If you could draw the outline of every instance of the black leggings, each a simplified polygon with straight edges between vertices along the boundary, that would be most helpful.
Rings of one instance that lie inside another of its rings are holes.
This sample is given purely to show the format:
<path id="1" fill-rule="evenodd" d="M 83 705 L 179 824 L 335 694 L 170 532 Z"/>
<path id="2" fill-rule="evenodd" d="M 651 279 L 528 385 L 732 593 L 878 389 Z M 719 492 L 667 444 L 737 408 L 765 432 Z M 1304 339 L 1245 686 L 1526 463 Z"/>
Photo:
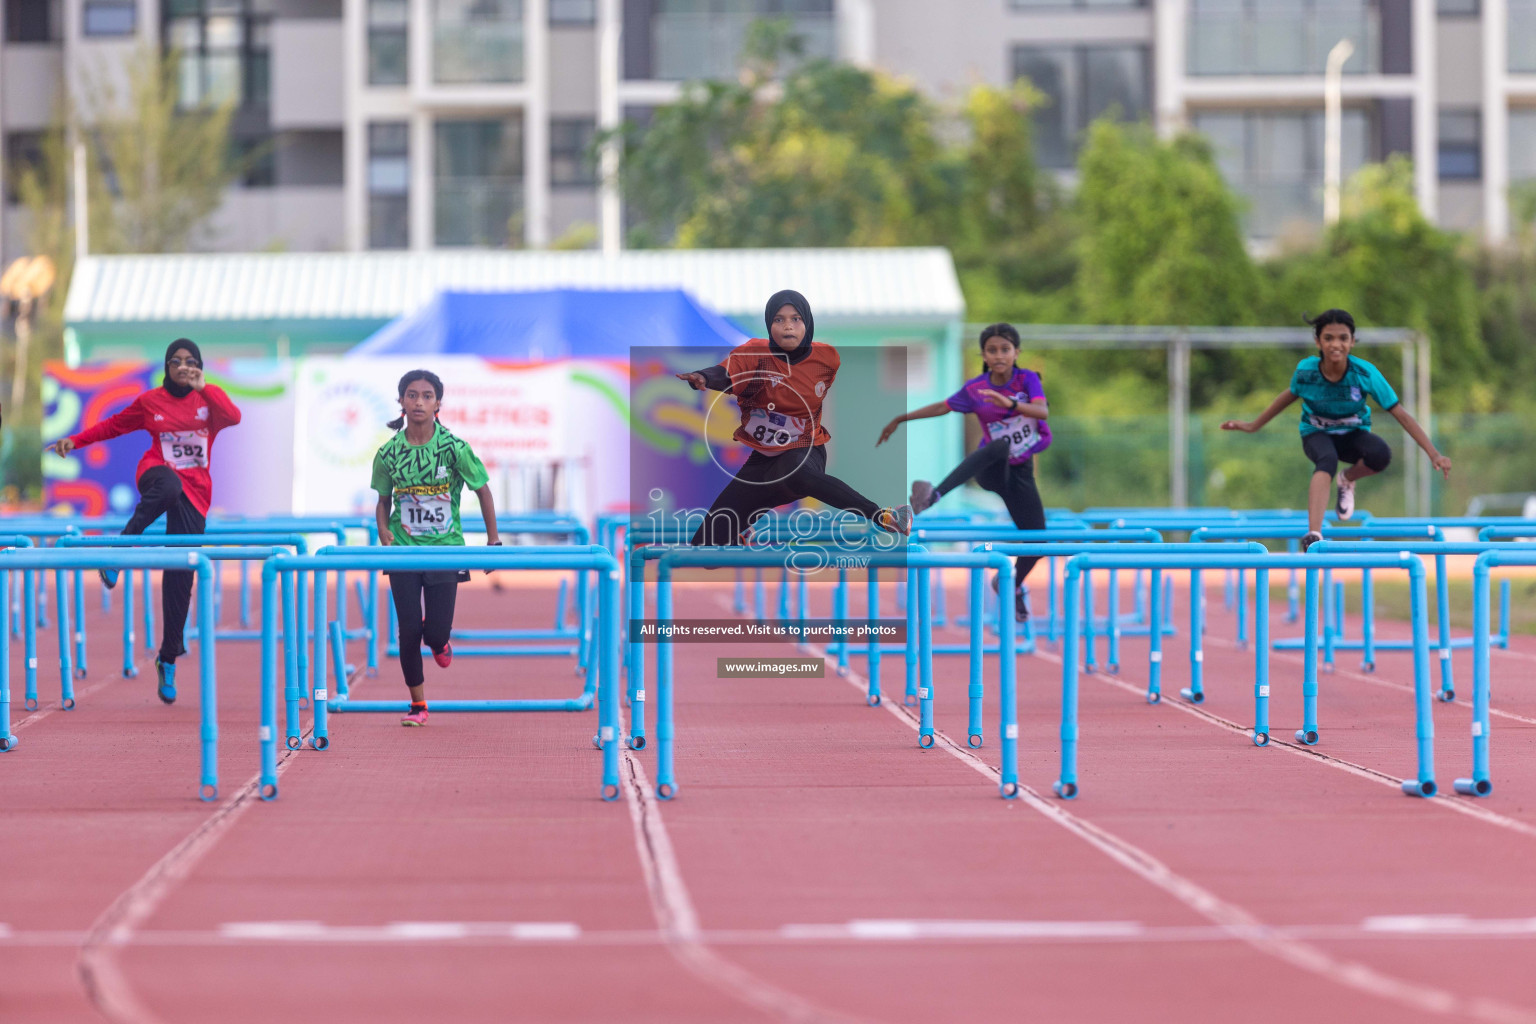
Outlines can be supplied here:
<path id="1" fill-rule="evenodd" d="M 185 495 L 179 475 L 170 466 L 156 465 L 147 469 L 137 482 L 141 498 L 122 535 L 140 535 L 163 514 L 166 519 L 166 532 L 170 535 L 204 534 L 207 520 Z M 159 660 L 170 665 L 185 652 L 184 633 L 195 576 L 194 572 L 183 570 L 165 570 L 162 575 L 161 589 L 163 628 Z M 212 624 L 202 624 L 203 629 L 211 628 Z M 133 585 L 130 572 L 127 585 Z"/>
<path id="2" fill-rule="evenodd" d="M 454 614 L 459 573 L 451 571 L 418 572 L 396 571 L 388 573 L 391 593 L 398 620 L 399 659 L 406 684 L 411 687 L 424 685 L 424 674 L 421 647 L 424 641 L 433 652 L 441 652 L 449 642 Z"/>
<path id="3" fill-rule="evenodd" d="M 855 512 L 873 521 L 880 508 L 843 482 L 825 473 L 826 457 L 825 446 L 819 445 L 808 449 L 792 449 L 776 456 L 770 456 L 756 450 L 718 496 L 690 542 L 694 545 L 739 545 L 744 528 L 772 509 L 809 497 L 836 508 Z"/>
<path id="4" fill-rule="evenodd" d="M 1327 473 L 1330 477 L 1336 474 L 1339 462 L 1354 464 L 1362 462 L 1373 471 L 1379 473 L 1387 468 L 1392 458 L 1391 450 L 1386 441 L 1366 430 L 1355 430 L 1345 434 L 1334 435 L 1319 431 L 1305 436 L 1302 440 L 1305 453 L 1314 464 L 1316 472 Z"/>
<path id="5" fill-rule="evenodd" d="M 1009 461 L 1009 440 L 1002 438 L 990 442 L 969 455 L 937 486 L 936 491 L 940 496 L 953 490 L 974 477 L 983 488 L 1001 496 L 1016 528 L 1023 530 L 1044 530 L 1046 525 L 1043 503 L 1035 481 L 1032 458 L 1022 464 L 1011 465 Z M 1016 583 L 1021 585 L 1039 560 L 1038 556 L 1020 556 L 1015 559 Z"/>

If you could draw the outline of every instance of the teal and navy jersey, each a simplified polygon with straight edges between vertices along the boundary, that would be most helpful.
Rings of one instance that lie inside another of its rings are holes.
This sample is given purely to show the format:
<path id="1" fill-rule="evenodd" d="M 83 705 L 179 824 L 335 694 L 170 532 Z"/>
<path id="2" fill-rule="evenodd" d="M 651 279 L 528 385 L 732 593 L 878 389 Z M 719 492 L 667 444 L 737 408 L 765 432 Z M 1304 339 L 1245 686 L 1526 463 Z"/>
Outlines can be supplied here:
<path id="1" fill-rule="evenodd" d="M 1313 433 L 1345 434 L 1355 430 L 1370 430 L 1371 414 L 1365 400 L 1370 397 L 1385 411 L 1399 405 L 1399 399 L 1392 387 L 1373 364 L 1350 355 L 1343 379 L 1333 382 L 1323 375 L 1319 355 L 1301 360 L 1294 373 L 1289 390 L 1303 401 L 1299 432 L 1304 437 Z"/>
<path id="2" fill-rule="evenodd" d="M 476 490 L 488 483 L 488 472 L 468 444 L 437 422 L 432 438 L 420 446 L 408 443 L 403 428 L 379 449 L 373 464 L 372 487 L 382 497 L 394 497 L 390 525 L 395 542 L 404 545 L 464 545 L 458 502 L 464 485 Z"/>

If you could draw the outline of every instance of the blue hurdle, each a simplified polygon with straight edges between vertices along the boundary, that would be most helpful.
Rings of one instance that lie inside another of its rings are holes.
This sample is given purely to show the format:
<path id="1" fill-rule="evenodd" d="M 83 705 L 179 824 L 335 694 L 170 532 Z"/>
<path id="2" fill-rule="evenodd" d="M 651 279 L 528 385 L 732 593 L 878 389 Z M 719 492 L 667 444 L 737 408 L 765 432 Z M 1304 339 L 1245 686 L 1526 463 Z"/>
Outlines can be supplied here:
<path id="1" fill-rule="evenodd" d="M 239 561 L 242 566 L 253 560 L 262 560 L 274 553 L 290 547 L 300 554 L 307 553 L 307 541 L 304 535 L 253 531 L 249 533 L 217 533 L 209 535 L 179 535 L 149 534 L 129 536 L 61 536 L 56 543 L 56 548 L 198 548 L 215 564 L 214 599 L 218 597 L 218 565 L 224 561 Z M 138 674 L 134 656 L 134 602 L 132 574 L 129 573 L 124 591 L 123 620 L 123 678 L 135 678 Z M 260 635 L 219 629 L 210 625 L 210 634 L 222 640 L 260 640 Z M 86 634 L 82 629 L 77 631 L 75 639 L 75 658 L 80 667 L 86 664 Z M 202 622 L 200 618 L 198 624 L 186 627 L 185 636 L 188 641 L 201 641 Z M 83 615 L 82 599 L 77 585 L 76 596 L 76 615 Z"/>
<path id="2" fill-rule="evenodd" d="M 1323 634 L 1325 671 L 1332 672 L 1336 662 L 1335 651 L 1341 649 L 1358 649 L 1362 651 L 1361 670 L 1372 673 L 1375 668 L 1375 652 L 1379 649 L 1409 649 L 1405 642 L 1379 641 L 1375 638 L 1374 593 L 1370 571 L 1362 573 L 1362 638 L 1358 641 L 1347 641 L 1342 634 L 1344 616 L 1341 604 L 1342 586 L 1336 586 L 1331 571 L 1325 571 L 1323 584 L 1324 630 Z M 1413 521 L 1377 520 L 1357 527 L 1324 527 L 1324 540 L 1356 541 L 1365 540 L 1413 540 L 1444 541 L 1443 533 L 1438 527 Z M 1192 535 L 1191 540 L 1234 538 L 1284 540 L 1292 547 L 1306 534 L 1306 525 L 1265 523 L 1203 529 Z M 1450 637 L 1448 577 L 1445 571 L 1444 555 L 1436 556 L 1436 592 L 1439 644 L 1441 650 L 1470 644 L 1470 640 L 1454 640 Z M 1299 649 L 1304 641 L 1295 637 L 1274 639 L 1275 649 Z M 1450 686 L 1449 665 L 1442 665 L 1442 692 Z"/>
<path id="3" fill-rule="evenodd" d="M 38 710 L 37 674 L 38 574 L 31 570 L 24 570 L 19 579 L 21 593 L 21 608 L 12 607 L 10 596 L 12 589 L 8 572 L 3 588 L 8 622 L 0 624 L 0 629 L 7 633 L 8 638 L 22 638 L 24 645 L 24 708 L 28 711 Z M 5 668 L 4 692 L 0 694 L 6 708 L 0 715 L 0 751 L 8 749 L 14 739 L 9 730 L 9 666 L 7 661 Z M 29 550 L 35 548 L 31 536 L 24 534 L 0 536 L 0 548 Z M 17 629 L 17 619 L 22 620 L 23 628 Z"/>
<path id="4" fill-rule="evenodd" d="M 928 605 L 928 569 L 949 567 L 972 569 L 973 590 L 987 568 L 997 569 L 1005 585 L 1012 586 L 1012 566 L 1010 558 L 998 553 L 933 553 L 914 546 L 899 551 L 864 553 L 871 568 L 907 568 L 917 587 L 907 611 L 909 673 L 914 665 L 921 674 L 926 701 L 919 730 L 919 746 L 928 747 L 934 743 L 931 706 L 932 684 L 931 651 L 923 648 L 931 634 L 923 617 Z M 658 558 L 658 622 L 663 625 L 673 619 L 672 575 L 675 569 L 689 567 L 735 568 L 779 565 L 790 552 L 717 547 L 667 551 Z M 1000 793 L 1006 799 L 1018 797 L 1017 752 L 1018 734 L 1012 606 L 1005 601 L 1000 664 L 999 723 L 1001 768 Z M 673 753 L 673 657 L 671 641 L 664 636 L 657 639 L 657 797 L 669 801 L 677 792 Z M 972 700 L 981 699 L 973 690 Z"/>
<path id="5" fill-rule="evenodd" d="M 99 569 L 169 569 L 194 571 L 199 581 L 198 606 L 203 615 L 212 616 L 212 562 L 196 551 L 175 552 L 159 550 L 115 551 L 82 551 L 51 549 L 18 549 L 0 552 L 0 575 L 15 570 L 42 572 L 88 571 Z M 217 799 L 217 695 L 215 643 L 209 642 L 200 646 L 201 726 L 201 777 L 199 795 L 205 802 Z M 56 594 L 59 626 L 62 691 L 61 702 L 67 711 L 75 704 L 70 667 L 70 648 L 68 640 L 69 606 L 60 593 Z M 0 628 L 0 704 L 7 749 L 16 746 L 9 725 L 9 628 Z M 0 602 L 0 615 L 9 615 L 8 603 Z M 0 580 L 0 586 L 8 584 L 8 580 Z"/>
<path id="6" fill-rule="evenodd" d="M 1451 555 L 1477 555 L 1490 550 L 1536 551 L 1536 543 L 1416 541 L 1400 541 L 1354 542 L 1326 540 L 1313 545 L 1313 550 L 1323 553 L 1364 553 L 1388 549 L 1435 556 L 1437 569 L 1437 604 L 1439 643 L 1437 653 L 1441 668 L 1441 687 L 1438 698 L 1445 702 L 1454 701 L 1456 694 L 1453 675 L 1452 654 L 1454 647 L 1475 647 L 1478 641 L 1475 635 L 1462 638 L 1449 638 L 1449 606 L 1444 559 Z M 1505 585 L 1503 616 L 1506 628 L 1502 642 L 1507 648 L 1508 589 Z M 1412 645 L 1406 642 L 1391 643 L 1392 649 L 1403 649 Z M 1389 642 L 1377 642 L 1377 648 L 1387 647 Z"/>
<path id="7" fill-rule="evenodd" d="M 598 669 L 595 689 L 600 723 L 596 741 L 603 753 L 601 796 L 608 801 L 619 797 L 618 755 L 619 725 L 617 696 L 619 591 L 617 561 L 601 547 L 551 548 L 536 552 L 517 549 L 467 547 L 404 550 L 392 548 L 306 556 L 281 554 L 265 561 L 263 569 L 260 796 L 266 801 L 277 797 L 276 758 L 277 647 L 276 634 L 278 586 L 292 587 L 295 574 L 308 571 L 315 579 L 315 672 L 312 699 L 315 732 L 320 735 L 326 724 L 324 574 L 345 569 L 375 572 L 396 569 L 410 571 L 551 569 L 599 572 Z M 434 701 L 435 711 L 482 711 L 527 710 L 528 701 Z M 403 711 L 409 708 L 406 701 L 343 701 L 336 710 L 367 711 Z M 591 696 L 563 703 L 575 710 L 592 706 Z M 285 620 L 285 632 L 292 637 L 297 631 Z M 315 747 L 324 750 L 328 741 Z"/>
<path id="8" fill-rule="evenodd" d="M 546 546 L 536 550 L 481 547 L 457 547 L 449 551 L 439 548 L 326 548 L 312 555 L 312 613 L 314 621 L 313 650 L 311 659 L 313 727 L 311 745 L 322 750 L 329 746 L 328 713 L 349 711 L 403 713 L 410 707 L 406 701 L 355 701 L 350 699 L 346 668 L 338 653 L 336 660 L 336 697 L 330 698 L 327 691 L 327 642 L 335 654 L 337 622 L 327 623 L 325 573 L 345 568 L 385 571 L 410 567 L 410 571 L 436 570 L 438 561 L 490 555 L 515 556 L 507 568 L 532 569 L 565 568 L 591 570 L 584 560 L 602 549 L 595 546 L 575 547 Z M 582 693 L 573 699 L 548 699 L 436 701 L 433 709 L 444 711 L 579 711 L 592 707 L 599 681 L 589 673 Z M 500 569 L 503 562 L 473 566 L 482 569 Z M 561 557 L 575 564 L 555 564 Z M 400 562 L 401 558 L 416 558 L 415 562 Z M 290 732 L 290 747 L 295 738 Z"/>
<path id="9" fill-rule="evenodd" d="M 1067 566 L 1069 594 L 1079 585 L 1081 575 L 1092 568 L 1160 568 L 1166 570 L 1263 570 L 1266 576 L 1255 592 L 1263 614 L 1258 618 L 1267 630 L 1268 571 L 1297 567 L 1306 573 L 1306 625 L 1308 642 L 1304 648 L 1303 691 L 1303 727 L 1294 734 L 1297 741 L 1310 747 L 1318 742 L 1317 706 L 1318 572 L 1328 568 L 1406 569 L 1410 576 L 1415 663 L 1415 698 L 1418 775 L 1400 785 L 1406 795 L 1429 797 L 1437 792 L 1433 769 L 1433 726 L 1429 676 L 1425 578 L 1422 560 L 1414 554 L 1308 554 L 1299 555 L 1279 554 L 1144 555 L 1087 553 L 1072 557 Z M 1061 774 L 1054 786 L 1058 795 L 1069 800 L 1079 793 L 1077 762 L 1079 684 L 1077 602 L 1068 601 L 1068 632 L 1062 662 Z M 1252 742 L 1263 747 L 1269 743 L 1267 645 L 1256 644 L 1255 721 Z"/>

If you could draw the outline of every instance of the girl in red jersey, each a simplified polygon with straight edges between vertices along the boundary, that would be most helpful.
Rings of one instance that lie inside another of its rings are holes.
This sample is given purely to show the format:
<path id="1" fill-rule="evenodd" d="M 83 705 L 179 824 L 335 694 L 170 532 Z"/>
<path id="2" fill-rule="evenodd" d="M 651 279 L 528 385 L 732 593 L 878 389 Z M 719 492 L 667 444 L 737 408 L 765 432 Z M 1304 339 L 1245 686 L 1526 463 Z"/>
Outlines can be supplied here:
<path id="1" fill-rule="evenodd" d="M 72 450 L 139 430 L 150 432 L 151 444 L 137 466 L 137 482 L 141 498 L 122 534 L 139 535 L 164 514 L 167 534 L 203 534 L 211 501 L 210 455 L 216 433 L 241 421 L 241 413 L 221 388 L 204 382 L 200 350 L 196 344 L 185 338 L 173 341 L 166 353 L 162 386 L 143 393 L 124 410 L 49 447 L 62 457 Z M 156 663 L 159 699 L 170 704 L 176 699 L 174 662 L 185 650 L 183 635 L 194 579 L 192 571 L 166 571 L 162 580 L 163 637 Z M 117 570 L 99 570 L 104 586 L 116 586 Z"/>
<path id="2" fill-rule="evenodd" d="M 697 545 L 736 545 L 753 522 L 769 510 L 808 497 L 835 508 L 856 512 L 883 529 L 905 535 L 911 531 L 912 507 L 881 508 L 837 478 L 827 474 L 825 445 L 831 436 L 820 421 L 821 406 L 836 377 L 841 361 L 834 346 L 812 341 L 815 323 L 807 300 L 797 291 L 783 290 L 771 296 L 764 311 L 768 339 L 752 339 L 732 351 L 720 364 L 677 376 L 696 390 L 710 389 L 735 395 L 742 420 L 733 436 L 754 451 L 717 498 L 690 543 Z"/>

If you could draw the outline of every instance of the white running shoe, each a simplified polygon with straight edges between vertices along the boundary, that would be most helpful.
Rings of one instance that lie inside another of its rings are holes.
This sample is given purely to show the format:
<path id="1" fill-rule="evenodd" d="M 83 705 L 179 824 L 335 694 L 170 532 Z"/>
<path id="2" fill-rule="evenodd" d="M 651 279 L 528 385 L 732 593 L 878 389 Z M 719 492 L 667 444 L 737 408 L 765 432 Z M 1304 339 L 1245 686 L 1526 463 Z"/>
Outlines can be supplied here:
<path id="1" fill-rule="evenodd" d="M 935 487 L 928 481 L 919 480 L 913 482 L 910 503 L 914 514 L 919 514 L 931 507 L 937 502 L 938 498 Z"/>
<path id="2" fill-rule="evenodd" d="M 1341 470 L 1338 474 L 1336 479 L 1337 493 L 1336 510 L 1339 520 L 1349 520 L 1352 516 L 1355 509 L 1355 483 L 1347 478 L 1345 471 Z"/>
<path id="3" fill-rule="evenodd" d="M 1311 531 L 1306 534 L 1301 542 L 1301 550 L 1304 554 L 1313 543 L 1320 541 L 1324 538 L 1321 533 L 1316 531 Z"/>

